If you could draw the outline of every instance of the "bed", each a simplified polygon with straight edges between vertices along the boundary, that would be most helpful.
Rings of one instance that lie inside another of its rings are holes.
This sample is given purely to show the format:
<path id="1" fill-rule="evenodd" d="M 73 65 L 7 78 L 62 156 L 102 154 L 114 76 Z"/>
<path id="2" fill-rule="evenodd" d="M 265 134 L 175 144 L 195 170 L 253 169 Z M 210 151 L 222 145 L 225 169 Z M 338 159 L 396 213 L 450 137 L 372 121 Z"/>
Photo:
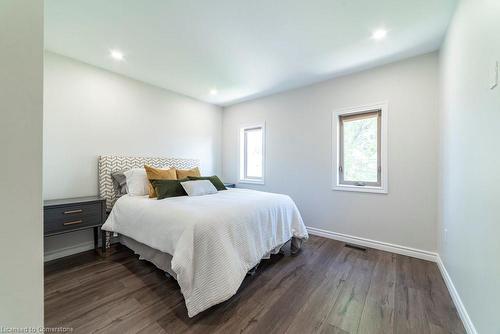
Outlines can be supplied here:
<path id="1" fill-rule="evenodd" d="M 119 234 L 121 242 L 143 258 L 151 262 L 177 280 L 183 294 L 189 317 L 192 317 L 214 305 L 227 300 L 236 293 L 246 274 L 264 258 L 279 251 L 282 246 L 290 241 L 294 251 L 300 247 L 302 240 L 309 238 L 306 229 L 296 205 L 289 196 L 238 188 L 225 190 L 210 195 L 173 197 L 161 200 L 151 199 L 146 196 L 122 196 L 117 200 L 111 185 L 110 174 L 115 171 L 151 164 L 156 167 L 169 166 L 181 169 L 191 168 L 200 164 L 197 160 L 183 159 L 109 157 L 99 157 L 99 183 L 101 196 L 105 197 L 109 209 L 112 209 L 106 222 L 103 226 L 103 230 Z"/>

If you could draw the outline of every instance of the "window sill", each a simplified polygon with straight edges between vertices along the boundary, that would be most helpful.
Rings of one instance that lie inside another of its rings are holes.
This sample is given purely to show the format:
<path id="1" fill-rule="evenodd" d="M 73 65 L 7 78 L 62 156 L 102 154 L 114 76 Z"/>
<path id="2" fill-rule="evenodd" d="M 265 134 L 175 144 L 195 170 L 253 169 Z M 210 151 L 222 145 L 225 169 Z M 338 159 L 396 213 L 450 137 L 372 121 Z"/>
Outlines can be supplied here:
<path id="1" fill-rule="evenodd" d="M 259 180 L 245 179 L 241 179 L 237 182 L 240 183 L 246 184 L 250 184 L 265 185 L 264 180 Z"/>
<path id="2" fill-rule="evenodd" d="M 388 192 L 387 188 L 381 187 L 364 186 L 344 185 L 333 185 L 332 190 L 342 191 L 361 192 L 373 193 L 388 194 Z"/>

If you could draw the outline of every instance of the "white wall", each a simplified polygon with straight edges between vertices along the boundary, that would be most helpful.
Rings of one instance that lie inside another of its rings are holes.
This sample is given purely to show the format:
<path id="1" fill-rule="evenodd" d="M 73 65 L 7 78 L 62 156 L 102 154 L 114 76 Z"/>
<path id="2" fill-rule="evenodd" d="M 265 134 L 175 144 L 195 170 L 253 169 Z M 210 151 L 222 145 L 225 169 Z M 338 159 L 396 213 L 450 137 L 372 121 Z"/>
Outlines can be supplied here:
<path id="1" fill-rule="evenodd" d="M 226 108 L 223 115 L 223 174 L 226 180 L 236 181 L 238 177 L 238 129 L 241 124 L 262 121 L 266 122 L 267 146 L 266 185 L 250 187 L 255 189 L 288 194 L 295 200 L 304 218 L 306 225 L 330 231 L 387 242 L 429 251 L 436 251 L 437 189 L 437 123 L 438 119 L 437 102 L 437 88 L 438 60 L 436 52 L 356 74 L 338 78 L 311 86 L 251 101 Z M 331 151 L 331 113 L 336 109 L 374 103 L 387 100 L 389 104 L 388 135 L 389 139 L 388 147 L 389 195 L 331 191 L 332 172 Z"/>
<path id="2" fill-rule="evenodd" d="M 47 51 L 45 55 L 44 104 L 44 199 L 48 199 L 94 195 L 98 195 L 97 172 L 97 157 L 104 154 L 117 155 L 176 157 L 183 158 L 197 158 L 201 160 L 202 174 L 220 174 L 221 166 L 221 108 L 211 105 L 94 67 Z M 58 249 L 78 245 L 90 245 L 92 231 L 83 232 L 46 238 L 45 251 L 49 254 Z"/>
<path id="3" fill-rule="evenodd" d="M 43 325 L 42 197 L 42 125 L 43 73 L 43 0 L 1 0 L 0 5 L 0 127 L 0 213 L 0 326 L 5 327 L 38 327 Z"/>
<path id="4" fill-rule="evenodd" d="M 441 137 L 440 162 L 439 252 L 445 266 L 478 332 L 484 334 L 500 333 L 500 194 L 500 149 L 500 87 L 490 90 L 495 60 L 500 62 L 500 2 L 496 0 L 463 0 L 459 6 L 450 27 L 440 55 L 441 83 L 441 112 L 440 129 Z"/>

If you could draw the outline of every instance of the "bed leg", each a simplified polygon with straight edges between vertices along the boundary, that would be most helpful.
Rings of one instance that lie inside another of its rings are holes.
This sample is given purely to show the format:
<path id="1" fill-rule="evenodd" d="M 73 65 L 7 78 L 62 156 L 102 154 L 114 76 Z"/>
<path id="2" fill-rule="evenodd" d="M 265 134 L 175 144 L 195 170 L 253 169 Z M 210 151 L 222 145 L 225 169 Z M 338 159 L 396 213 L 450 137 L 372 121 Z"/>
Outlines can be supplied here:
<path id="1" fill-rule="evenodd" d="M 290 246 L 291 256 L 296 255 L 300 252 L 302 243 L 304 241 L 301 239 L 297 239 L 299 238 L 292 237 L 290 244 Z"/>
<path id="2" fill-rule="evenodd" d="M 260 263 L 258 264 L 251 269 L 249 270 L 247 274 L 251 276 L 254 276 L 257 270 Z"/>
<path id="3" fill-rule="evenodd" d="M 101 245 L 102 243 L 101 250 L 101 255 L 105 257 L 109 255 L 110 245 L 110 232 L 105 231 L 101 229 Z"/>

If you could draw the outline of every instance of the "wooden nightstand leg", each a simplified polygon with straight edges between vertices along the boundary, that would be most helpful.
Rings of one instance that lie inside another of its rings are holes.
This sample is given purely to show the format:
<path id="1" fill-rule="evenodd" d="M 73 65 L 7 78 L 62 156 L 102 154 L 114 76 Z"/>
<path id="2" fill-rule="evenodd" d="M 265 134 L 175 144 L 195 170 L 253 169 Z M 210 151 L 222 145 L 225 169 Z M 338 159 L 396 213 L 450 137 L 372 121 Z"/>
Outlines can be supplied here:
<path id="1" fill-rule="evenodd" d="M 97 226 L 93 228 L 94 236 L 94 250 L 97 251 L 98 251 L 98 231 L 99 227 Z"/>

